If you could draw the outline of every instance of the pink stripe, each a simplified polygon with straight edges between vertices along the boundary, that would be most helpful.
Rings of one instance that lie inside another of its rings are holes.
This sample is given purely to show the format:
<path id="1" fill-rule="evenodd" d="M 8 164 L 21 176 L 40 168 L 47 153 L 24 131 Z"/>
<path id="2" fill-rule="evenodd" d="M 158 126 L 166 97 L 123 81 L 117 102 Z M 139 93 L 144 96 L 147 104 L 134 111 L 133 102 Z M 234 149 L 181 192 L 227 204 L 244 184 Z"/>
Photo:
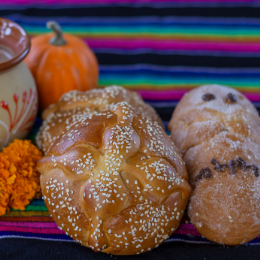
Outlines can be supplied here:
<path id="1" fill-rule="evenodd" d="M 255 42 L 251 43 L 245 42 L 219 42 L 197 41 L 170 40 L 161 40 L 139 39 L 111 39 L 113 40 L 107 39 L 84 39 L 89 46 L 94 49 L 100 48 L 123 49 L 129 50 L 136 49 L 145 49 L 168 50 L 185 50 L 194 51 L 198 50 L 203 51 L 219 51 L 242 52 L 260 52 L 260 44 Z"/>
<path id="2" fill-rule="evenodd" d="M 17 232 L 30 233 L 47 234 L 63 234 L 65 233 L 61 230 L 57 228 L 47 228 L 49 229 L 43 228 L 37 228 L 19 227 L 12 227 L 0 226 L 0 232 L 3 231 L 10 231 Z"/>
<path id="3" fill-rule="evenodd" d="M 179 229 L 194 230 L 195 230 L 195 227 L 190 223 L 181 223 L 180 222 Z"/>
<path id="4" fill-rule="evenodd" d="M 29 233 L 46 234 L 65 234 L 63 231 L 57 228 L 48 228 L 47 230 L 45 226 L 45 228 L 41 228 L 17 227 L 12 227 L 0 226 L 0 231 L 9 231 L 25 233 Z M 181 223 L 178 228 L 175 232 L 174 234 L 191 235 L 197 236 L 201 236 L 200 234 L 195 228 L 192 224 L 187 224 Z M 260 238 L 260 235 L 257 237 Z M 1 225 L 3 224 L 2 222 Z"/>
<path id="5" fill-rule="evenodd" d="M 187 224 L 181 223 L 178 228 L 175 232 L 174 234 L 190 235 L 197 236 L 201 237 L 201 235 L 195 228 L 192 224 Z"/>
<path id="6" fill-rule="evenodd" d="M 70 4 L 93 4 L 93 0 L 12 0 L 14 1 L 6 0 L 2 0 L 1 3 L 6 4 L 11 4 L 9 3 L 16 4 L 34 4 L 38 3 L 43 4 L 63 4 L 61 5 Z M 94 3 L 112 4 L 117 3 L 153 3 L 172 2 L 181 3 L 185 2 L 189 3 L 204 2 L 210 2 L 210 0 L 159 0 L 120 0 L 122 1 L 116 0 L 95 0 Z M 251 0 L 218 0 L 216 1 L 211 1 L 214 2 L 254 2 Z"/>
<path id="7" fill-rule="evenodd" d="M 172 89 L 174 90 L 162 90 L 158 91 L 148 90 L 137 90 L 137 92 L 144 98 L 142 99 L 153 100 L 180 100 L 182 97 L 188 90 L 176 89 Z"/>
<path id="8" fill-rule="evenodd" d="M 260 100 L 260 93 L 258 93 L 260 92 L 256 93 L 252 92 L 254 93 L 243 93 L 249 100 L 255 102 L 259 102 Z"/>
<path id="9" fill-rule="evenodd" d="M 54 222 L 17 222 L 5 221 L 1 221 L 0 227 L 1 226 L 17 227 L 21 227 L 36 228 L 57 228 L 57 224 Z"/>
<path id="10" fill-rule="evenodd" d="M 199 236 L 201 237 L 201 235 L 195 228 L 192 224 L 189 224 L 181 223 L 178 228 L 175 232 L 174 234 L 190 235 Z M 259 236 L 256 238 L 260 238 L 260 234 Z"/>
<path id="11" fill-rule="evenodd" d="M 144 98 L 142 99 L 151 100 L 163 100 L 167 101 L 174 100 L 180 100 L 183 96 L 185 93 L 189 91 L 189 89 L 171 89 L 169 90 L 162 90 L 158 91 L 154 90 L 137 90 L 137 92 Z M 249 100 L 255 102 L 259 102 L 260 100 L 260 94 L 259 92 L 255 93 L 257 92 L 248 93 L 250 92 L 242 92 Z"/>

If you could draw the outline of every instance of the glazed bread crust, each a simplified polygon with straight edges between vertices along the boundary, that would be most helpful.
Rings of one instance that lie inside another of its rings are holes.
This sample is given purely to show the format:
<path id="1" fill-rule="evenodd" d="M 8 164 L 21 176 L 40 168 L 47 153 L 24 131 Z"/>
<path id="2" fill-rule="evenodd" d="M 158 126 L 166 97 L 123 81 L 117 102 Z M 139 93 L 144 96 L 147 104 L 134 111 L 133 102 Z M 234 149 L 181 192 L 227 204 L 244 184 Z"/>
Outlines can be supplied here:
<path id="1" fill-rule="evenodd" d="M 187 93 L 178 104 L 169 125 L 172 139 L 184 158 L 189 176 L 189 180 L 193 189 L 188 208 L 188 213 L 193 224 L 200 233 L 208 239 L 217 243 L 229 245 L 236 245 L 245 243 L 260 235 L 260 179 L 259 175 L 260 159 L 260 120 L 257 111 L 249 100 L 240 93 L 234 89 L 217 85 L 207 85 L 195 89 Z"/>
<path id="2" fill-rule="evenodd" d="M 153 121 L 135 113 L 135 109 L 126 102 L 120 102 L 111 110 L 87 116 L 73 123 L 66 132 L 59 137 L 50 148 L 47 155 L 40 160 L 37 165 L 41 175 L 41 186 L 45 202 L 48 209 L 58 226 L 79 243 L 96 251 L 119 255 L 130 255 L 145 252 L 152 249 L 165 241 L 178 227 L 192 189 L 188 183 L 186 168 L 179 153 L 170 139 L 161 127 Z"/>
<path id="3" fill-rule="evenodd" d="M 141 97 L 137 92 L 128 90 L 117 86 L 112 86 L 101 89 L 94 89 L 83 92 L 77 91 L 72 91 L 64 94 L 61 98 L 58 103 L 49 107 L 43 112 L 42 116 L 44 120 L 36 138 L 37 146 L 46 154 L 52 143 L 74 122 L 87 115 L 98 113 L 108 110 L 112 110 L 117 103 L 125 101 L 134 107 L 135 113 L 140 114 L 156 122 L 163 127 L 163 123 L 158 115 L 152 107 L 143 101 Z"/>

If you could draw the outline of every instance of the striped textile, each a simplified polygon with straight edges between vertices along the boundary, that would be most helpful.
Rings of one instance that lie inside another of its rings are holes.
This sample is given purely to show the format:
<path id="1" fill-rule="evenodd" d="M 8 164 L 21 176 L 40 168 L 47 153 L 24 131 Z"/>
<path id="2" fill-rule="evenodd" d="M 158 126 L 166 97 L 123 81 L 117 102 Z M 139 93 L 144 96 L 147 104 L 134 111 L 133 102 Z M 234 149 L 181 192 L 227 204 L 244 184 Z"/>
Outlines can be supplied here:
<path id="1" fill-rule="evenodd" d="M 97 56 L 100 66 L 99 87 L 115 84 L 120 85 L 138 91 L 146 101 L 153 105 L 160 114 L 164 121 L 168 121 L 176 104 L 187 91 L 202 84 L 218 83 L 233 87 L 241 91 L 260 109 L 260 2 L 245 0 L 220 0 L 216 1 L 198 0 L 120 0 L 0 0 L 0 16 L 16 21 L 32 36 L 48 32 L 45 25 L 47 21 L 52 20 L 59 22 L 64 31 L 78 36 L 88 43 Z M 67 241 L 74 241 L 56 227 L 45 206 L 42 199 L 33 201 L 24 211 L 12 211 L 5 215 L 0 217 L 0 239 L 14 237 Z M 181 241 L 193 243 L 212 243 L 200 236 L 185 215 L 179 228 L 167 241 Z M 38 119 L 29 138 L 34 139 L 40 124 Z M 260 236 L 247 244 L 260 245 Z"/>
<path id="2" fill-rule="evenodd" d="M 45 240 L 68 241 L 74 242 L 73 239 L 66 235 L 63 231 L 58 228 L 56 224 L 50 216 L 48 211 L 42 199 L 34 200 L 31 204 L 26 207 L 25 211 L 17 211 L 13 210 L 5 215 L 0 217 L 0 239 L 11 237 L 28 238 L 32 238 Z M 196 243 L 213 244 L 213 243 L 202 237 L 196 230 L 193 225 L 189 223 L 189 218 L 186 216 L 184 216 L 178 228 L 175 232 L 166 242 L 171 242 L 178 241 L 192 243 Z M 250 245 L 260 245 L 260 235 L 259 237 L 246 244 Z"/>
<path id="3" fill-rule="evenodd" d="M 70 242 L 75 242 L 73 239 L 66 235 L 63 231 L 59 229 L 49 213 L 42 198 L 33 201 L 28 205 L 24 211 L 16 210 L 12 210 L 6 214 L 0 217 L 0 240 L 6 238 L 29 238 L 43 240 L 63 241 Z M 182 242 L 191 243 L 210 244 L 214 244 L 201 236 L 192 224 L 191 224 L 186 212 L 185 213 L 178 228 L 175 232 L 166 242 Z M 33 128 L 29 136 L 30 139 L 34 142 L 37 133 L 42 122 L 42 120 L 38 118 L 35 123 Z M 248 245 L 260 245 L 260 234 L 258 237 L 251 241 L 246 244 Z M 168 122 L 165 122 L 166 127 Z"/>
<path id="4" fill-rule="evenodd" d="M 50 31 L 45 26 L 47 21 L 53 19 L 60 23 L 64 31 L 81 37 L 86 41 L 96 54 L 100 65 L 100 73 L 99 86 L 104 86 L 115 84 L 139 91 L 145 99 L 151 101 L 156 106 L 163 105 L 161 101 L 167 101 L 167 106 L 174 106 L 186 91 L 203 84 L 218 83 L 234 87 L 241 91 L 258 106 L 260 99 L 260 41 L 260 4 L 254 1 L 204 1 L 196 1 L 192 0 L 178 1 L 140 0 L 142 1 L 126 0 L 119 1 L 111 0 L 85 1 L 81 0 L 69 1 L 54 0 L 44 1 L 14 0 L 2 0 L 0 15 L 13 20 L 22 25 L 31 36 Z"/>

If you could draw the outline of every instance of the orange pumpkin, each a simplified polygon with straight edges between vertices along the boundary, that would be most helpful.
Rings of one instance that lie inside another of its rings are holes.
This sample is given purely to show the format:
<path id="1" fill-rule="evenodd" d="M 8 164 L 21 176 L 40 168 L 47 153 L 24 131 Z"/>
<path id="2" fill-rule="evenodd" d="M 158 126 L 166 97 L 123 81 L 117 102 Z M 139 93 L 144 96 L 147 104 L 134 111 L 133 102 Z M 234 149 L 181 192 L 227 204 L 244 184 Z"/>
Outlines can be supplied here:
<path id="1" fill-rule="evenodd" d="M 41 111 L 52 103 L 57 103 L 62 94 L 72 90 L 78 90 L 83 91 L 97 87 L 98 77 L 98 63 L 94 54 L 88 46 L 80 38 L 67 34 L 63 34 L 59 25 L 55 22 L 48 22 L 47 27 L 52 29 L 54 33 L 34 37 L 31 42 L 31 49 L 25 60 L 33 75 L 37 86 L 39 98 L 39 106 Z"/>

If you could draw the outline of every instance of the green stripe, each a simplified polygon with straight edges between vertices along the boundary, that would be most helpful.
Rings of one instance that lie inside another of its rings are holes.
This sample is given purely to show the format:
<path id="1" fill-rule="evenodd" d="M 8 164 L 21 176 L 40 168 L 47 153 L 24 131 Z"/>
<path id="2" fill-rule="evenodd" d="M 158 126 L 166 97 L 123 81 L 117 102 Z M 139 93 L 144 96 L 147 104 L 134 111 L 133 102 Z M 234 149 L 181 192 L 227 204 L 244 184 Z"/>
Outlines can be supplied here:
<path id="1" fill-rule="evenodd" d="M 252 38 L 252 36 L 260 36 L 260 29 L 254 28 L 249 28 L 245 29 L 241 28 L 236 28 L 232 29 L 223 27 L 224 28 L 197 28 L 181 27 L 163 28 L 165 27 L 155 28 L 146 26 L 134 27 L 121 27 L 109 26 L 99 27 L 91 26 L 81 27 L 63 26 L 63 31 L 71 34 L 80 35 L 84 35 L 84 34 L 96 36 L 97 35 L 104 35 L 104 36 L 113 34 L 114 35 L 139 36 L 137 35 L 166 36 L 171 36 L 178 35 L 182 36 L 213 37 L 229 37 L 227 38 L 243 37 Z M 30 34 L 38 34 L 47 33 L 51 31 L 43 26 L 33 26 L 23 25 L 24 29 Z"/>
<path id="2" fill-rule="evenodd" d="M 48 211 L 46 207 L 47 206 L 40 206 L 32 205 L 28 205 L 27 207 L 26 205 L 25 211 Z M 19 212 L 17 211 L 22 212 L 19 210 L 11 209 L 11 211 L 16 212 L 16 211 Z"/>
<path id="3" fill-rule="evenodd" d="M 149 80 L 151 79 L 131 78 L 133 79 L 127 78 L 121 79 L 116 77 L 109 79 L 104 79 L 105 78 L 99 80 L 99 84 L 104 86 L 104 85 L 108 86 L 109 85 L 120 85 L 129 86 L 148 85 L 153 85 L 154 87 L 159 89 L 159 88 L 167 86 L 172 87 L 179 85 L 190 85 L 215 84 L 219 84 L 239 87 L 239 88 L 243 89 L 250 88 L 254 88 L 258 93 L 259 91 L 260 81 L 238 80 L 238 81 L 230 79 L 224 79 L 222 80 L 218 78 L 214 79 L 190 79 L 186 78 L 178 79 L 173 79 L 169 80 L 162 78 Z"/>

